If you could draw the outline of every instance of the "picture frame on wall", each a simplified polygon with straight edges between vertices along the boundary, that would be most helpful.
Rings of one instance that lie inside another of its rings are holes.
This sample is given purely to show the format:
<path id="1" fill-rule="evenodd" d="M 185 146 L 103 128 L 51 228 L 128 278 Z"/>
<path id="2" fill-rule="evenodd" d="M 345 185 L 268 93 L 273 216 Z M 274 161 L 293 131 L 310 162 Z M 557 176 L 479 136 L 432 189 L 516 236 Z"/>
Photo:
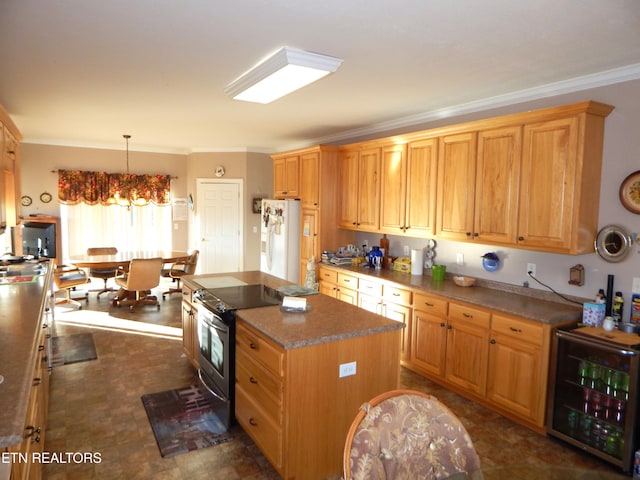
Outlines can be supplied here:
<path id="1" fill-rule="evenodd" d="M 263 197 L 254 197 L 252 203 L 252 209 L 254 214 L 261 214 L 262 208 L 262 201 Z"/>

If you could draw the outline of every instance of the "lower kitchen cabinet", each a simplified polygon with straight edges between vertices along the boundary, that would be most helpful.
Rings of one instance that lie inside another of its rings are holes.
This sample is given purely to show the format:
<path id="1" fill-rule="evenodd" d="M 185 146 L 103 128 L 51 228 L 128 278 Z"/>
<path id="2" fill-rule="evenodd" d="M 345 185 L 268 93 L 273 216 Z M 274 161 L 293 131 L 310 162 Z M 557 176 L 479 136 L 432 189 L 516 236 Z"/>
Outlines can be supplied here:
<path id="1" fill-rule="evenodd" d="M 283 479 L 318 479 L 336 476 L 342 471 L 342 454 L 347 431 L 360 406 L 381 392 L 398 388 L 399 372 L 399 330 L 311 345 L 285 350 L 268 337 L 260 333 L 239 317 L 237 321 L 236 349 L 237 359 L 236 384 L 236 418 L 241 427 L 253 440 Z M 337 373 L 341 364 L 348 360 L 357 363 L 357 374 L 340 378 Z"/>
<path id="2" fill-rule="evenodd" d="M 445 372 L 447 329 L 447 316 L 448 301 L 428 295 L 416 293 L 414 297 L 414 306 L 412 324 L 412 342 L 410 359 L 410 364 L 424 372 L 439 377 L 444 377 Z"/>
<path id="3" fill-rule="evenodd" d="M 197 315 L 196 307 L 193 303 L 193 296 L 194 290 L 188 286 L 183 285 L 182 290 L 182 309 L 183 347 L 185 353 L 191 364 L 198 369 L 198 353 L 199 349 L 198 338 Z"/>
<path id="4" fill-rule="evenodd" d="M 319 292 L 353 305 L 357 305 L 358 301 L 358 294 L 356 289 L 358 288 L 358 277 L 320 267 L 319 272 Z"/>

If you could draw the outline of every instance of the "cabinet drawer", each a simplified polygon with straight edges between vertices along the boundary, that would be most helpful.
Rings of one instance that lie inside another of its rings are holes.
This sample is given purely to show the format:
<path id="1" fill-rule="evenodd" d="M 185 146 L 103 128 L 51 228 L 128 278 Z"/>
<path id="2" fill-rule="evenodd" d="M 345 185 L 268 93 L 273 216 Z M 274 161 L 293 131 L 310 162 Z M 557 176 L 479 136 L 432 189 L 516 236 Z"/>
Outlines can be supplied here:
<path id="1" fill-rule="evenodd" d="M 337 277 L 337 281 L 338 285 L 352 289 L 356 290 L 358 287 L 358 278 L 354 276 L 345 274 L 341 272 L 338 272 Z"/>
<path id="2" fill-rule="evenodd" d="M 236 347 L 238 353 L 247 355 L 248 357 L 269 369 L 275 374 L 279 376 L 283 376 L 283 352 L 278 349 L 263 337 L 255 332 L 250 330 L 242 322 L 237 322 Z"/>
<path id="3" fill-rule="evenodd" d="M 543 345 L 544 329 L 542 325 L 527 321 L 497 314 L 494 314 L 491 323 L 491 330 L 494 332 L 498 332 L 532 343 L 539 345 Z"/>
<path id="4" fill-rule="evenodd" d="M 275 376 L 251 360 L 243 352 L 238 352 L 236 360 L 236 386 L 239 386 L 262 407 L 275 423 L 281 424 L 282 406 L 282 382 L 280 378 Z"/>
<path id="5" fill-rule="evenodd" d="M 337 283 L 337 271 L 324 268 L 320 267 L 319 272 L 319 280 L 321 280 L 333 283 Z"/>
<path id="6" fill-rule="evenodd" d="M 282 473 L 282 429 L 280 424 L 274 423 L 259 405 L 240 386 L 236 390 L 236 410 L 235 408 L 236 419 L 245 431 L 254 441 L 261 451 L 279 472 Z"/>
<path id="7" fill-rule="evenodd" d="M 490 328 L 490 321 L 491 313 L 466 305 L 454 303 L 449 303 L 449 310 L 448 317 L 450 318 L 473 323 L 475 325 L 488 329 Z"/>
<path id="8" fill-rule="evenodd" d="M 414 293 L 414 308 L 437 316 L 446 316 L 448 308 L 448 301 L 441 298 L 436 297 L 420 293 Z"/>
<path id="9" fill-rule="evenodd" d="M 360 278 L 359 283 L 358 289 L 365 294 L 377 297 L 380 297 L 382 293 L 382 284 L 378 282 Z"/>
<path id="10" fill-rule="evenodd" d="M 412 291 L 387 285 L 383 285 L 382 297 L 386 300 L 390 301 L 394 303 L 399 304 L 410 306 L 412 302 Z"/>

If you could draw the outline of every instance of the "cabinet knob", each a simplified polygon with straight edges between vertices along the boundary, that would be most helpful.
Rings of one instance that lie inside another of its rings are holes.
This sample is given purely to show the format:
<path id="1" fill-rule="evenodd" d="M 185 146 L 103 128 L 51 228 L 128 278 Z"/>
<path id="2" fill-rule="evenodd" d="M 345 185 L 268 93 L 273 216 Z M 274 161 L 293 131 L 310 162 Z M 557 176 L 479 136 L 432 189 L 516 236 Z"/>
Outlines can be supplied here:
<path id="1" fill-rule="evenodd" d="M 255 379 L 252 375 L 249 379 L 250 383 L 255 384 L 257 384 L 258 383 L 257 379 Z"/>
<path id="2" fill-rule="evenodd" d="M 441 322 L 440 325 L 440 327 L 445 327 L 446 326 L 445 322 Z"/>
<path id="3" fill-rule="evenodd" d="M 252 416 L 249 420 L 249 424 L 253 426 L 257 426 L 258 424 Z"/>
<path id="4" fill-rule="evenodd" d="M 524 237 L 520 236 L 518 237 L 518 241 L 523 241 L 525 240 Z"/>
<path id="5" fill-rule="evenodd" d="M 470 232 L 466 232 L 466 236 L 469 237 L 471 237 L 472 233 Z"/>
<path id="6" fill-rule="evenodd" d="M 256 344 L 252 342 L 249 343 L 249 348 L 254 350 L 258 348 Z"/>
<path id="7" fill-rule="evenodd" d="M 491 339 L 490 342 L 491 344 L 495 344 L 497 343 L 495 339 Z"/>

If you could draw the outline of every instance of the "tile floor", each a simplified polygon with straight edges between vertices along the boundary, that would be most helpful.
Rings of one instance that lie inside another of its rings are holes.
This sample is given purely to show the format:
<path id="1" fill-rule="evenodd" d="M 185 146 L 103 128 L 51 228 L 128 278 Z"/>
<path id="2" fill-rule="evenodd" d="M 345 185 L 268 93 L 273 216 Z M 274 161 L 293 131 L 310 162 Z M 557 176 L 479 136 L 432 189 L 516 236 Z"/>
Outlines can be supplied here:
<path id="1" fill-rule="evenodd" d="M 249 438 L 236 426 L 237 437 L 233 441 L 211 448 L 163 459 L 160 455 L 140 397 L 145 394 L 188 385 L 194 381 L 194 373 L 182 352 L 180 333 L 180 295 L 173 295 L 163 302 L 159 312 L 149 306 L 132 314 L 125 308 L 112 307 L 104 295 L 99 302 L 92 293 L 89 304 L 79 311 L 57 308 L 57 335 L 93 331 L 98 353 L 98 360 L 56 367 L 52 375 L 48 426 L 45 447 L 48 452 L 96 452 L 100 454 L 101 463 L 51 464 L 45 466 L 45 480 L 128 479 L 255 479 L 279 479 L 277 475 Z M 462 420 L 469 432 L 482 462 L 485 480 L 516 479 L 579 479 L 584 480 L 628 478 L 615 468 L 563 443 L 532 432 L 409 371 L 402 370 L 401 386 L 431 393 L 450 407 Z"/>

